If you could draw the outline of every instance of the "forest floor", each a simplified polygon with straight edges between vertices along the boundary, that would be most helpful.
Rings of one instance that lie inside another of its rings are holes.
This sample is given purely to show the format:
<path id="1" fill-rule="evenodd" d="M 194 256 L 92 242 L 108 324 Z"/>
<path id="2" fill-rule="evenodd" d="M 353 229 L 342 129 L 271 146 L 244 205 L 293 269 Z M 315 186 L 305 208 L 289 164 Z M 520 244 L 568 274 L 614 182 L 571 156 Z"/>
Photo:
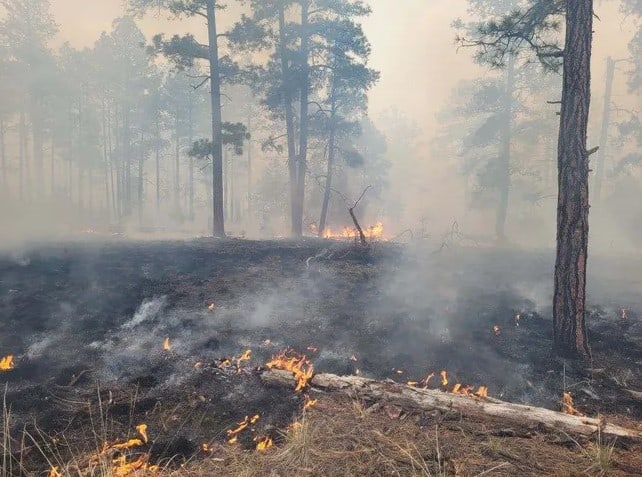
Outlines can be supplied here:
<path id="1" fill-rule="evenodd" d="M 419 381 L 431 372 L 438 375 L 428 386 L 439 387 L 439 371 L 447 370 L 450 382 L 488 386 L 490 397 L 559 410 L 563 391 L 571 392 L 579 411 L 634 428 L 642 425 L 642 274 L 639 259 L 595 257 L 591 260 L 589 332 L 594 359 L 587 366 L 559 359 L 550 354 L 550 294 L 553 256 L 550 252 L 445 247 L 438 254 L 416 247 L 377 242 L 367 251 L 349 244 L 311 239 L 298 242 L 276 241 L 210 240 L 141 242 L 96 240 L 36 247 L 0 255 L 0 357 L 13 354 L 14 368 L 0 373 L 4 394 L 2 440 L 3 475 L 126 475 L 137 467 L 162 466 L 155 474 L 255 476 L 434 475 L 642 475 L 642 448 L 639 443 L 613 442 L 597 436 L 587 439 L 450 413 L 408 413 L 341 396 L 311 391 L 317 405 L 304 410 L 304 397 L 293 390 L 266 386 L 256 371 L 281 350 L 290 348 L 307 356 L 317 371 L 365 376 L 402 382 Z M 274 446 L 261 453 L 254 449 L 270 437 Z M 247 418 L 253 422 L 236 434 L 228 434 Z"/>

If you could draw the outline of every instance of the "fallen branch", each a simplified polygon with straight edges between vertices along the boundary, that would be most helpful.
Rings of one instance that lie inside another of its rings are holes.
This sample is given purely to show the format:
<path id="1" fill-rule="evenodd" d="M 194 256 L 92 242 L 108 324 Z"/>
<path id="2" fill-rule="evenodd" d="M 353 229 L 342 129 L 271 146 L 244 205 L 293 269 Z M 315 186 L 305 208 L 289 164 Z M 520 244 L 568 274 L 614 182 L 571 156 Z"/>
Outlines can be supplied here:
<path id="1" fill-rule="evenodd" d="M 356 376 L 339 376 L 331 374 L 316 374 L 311 381 L 311 387 L 324 390 L 341 392 L 378 402 L 382 401 L 389 405 L 396 405 L 408 410 L 428 410 L 455 411 L 471 417 L 491 417 L 500 418 L 505 422 L 511 422 L 527 427 L 535 428 L 542 427 L 552 431 L 564 432 L 575 435 L 591 436 L 599 432 L 602 436 L 621 437 L 638 440 L 642 439 L 642 430 L 627 429 L 607 422 L 603 419 L 598 418 L 580 417 L 533 406 L 509 403 L 493 399 L 482 399 L 434 390 L 425 390 L 387 381 L 379 381 Z M 290 373 L 276 370 L 270 370 L 263 373 L 261 377 L 268 384 L 294 386 L 294 380 Z"/>

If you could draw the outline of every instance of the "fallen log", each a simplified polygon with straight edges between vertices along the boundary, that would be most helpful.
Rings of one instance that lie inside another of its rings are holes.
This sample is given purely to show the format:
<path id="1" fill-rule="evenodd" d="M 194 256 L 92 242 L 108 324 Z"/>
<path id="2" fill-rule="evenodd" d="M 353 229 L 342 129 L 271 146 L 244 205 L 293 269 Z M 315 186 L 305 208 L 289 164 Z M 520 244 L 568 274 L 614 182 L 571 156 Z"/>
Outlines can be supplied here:
<path id="1" fill-rule="evenodd" d="M 576 416 L 543 408 L 505 402 L 494 399 L 487 399 L 449 393 L 437 390 L 421 389 L 389 381 L 381 381 L 355 376 L 341 376 L 330 374 L 316 374 L 310 382 L 311 387 L 323 390 L 341 392 L 370 400 L 398 406 L 407 410 L 429 410 L 454 411 L 472 417 L 489 417 L 500 418 L 504 422 L 512 422 L 527 427 L 541 428 L 573 435 L 591 436 L 599 432 L 602 436 L 619 437 L 638 440 L 642 439 L 642 430 L 629 429 L 609 423 L 605 419 Z M 295 382 L 290 372 L 276 370 L 263 371 L 261 376 L 264 382 L 270 384 L 294 386 Z"/>

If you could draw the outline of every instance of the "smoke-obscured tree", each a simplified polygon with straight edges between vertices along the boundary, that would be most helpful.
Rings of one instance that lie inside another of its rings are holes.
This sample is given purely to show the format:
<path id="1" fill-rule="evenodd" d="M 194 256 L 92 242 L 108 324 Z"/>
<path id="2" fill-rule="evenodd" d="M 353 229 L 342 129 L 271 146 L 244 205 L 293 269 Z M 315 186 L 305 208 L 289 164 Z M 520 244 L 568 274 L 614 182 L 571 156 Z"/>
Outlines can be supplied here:
<path id="1" fill-rule="evenodd" d="M 227 34 L 219 32 L 217 23 L 218 11 L 225 6 L 217 0 L 132 0 L 129 4 L 131 11 L 142 14 L 150 9 L 166 9 L 177 17 L 199 17 L 205 20 L 207 28 L 207 44 L 199 43 L 191 33 L 183 36 L 175 35 L 170 39 L 165 39 L 162 34 L 154 37 L 154 46 L 180 68 L 190 68 L 200 61 L 207 62 L 210 71 L 203 79 L 202 84 L 209 82 L 210 86 L 212 141 L 212 190 L 213 216 L 212 227 L 213 235 L 217 237 L 225 236 L 224 204 L 223 193 L 223 125 L 221 105 L 221 84 L 235 67 L 229 57 L 219 55 L 219 40 Z"/>
<path id="2" fill-rule="evenodd" d="M 565 357 L 584 358 L 590 356 L 585 320 L 585 302 L 588 235 L 588 196 L 589 152 L 587 148 L 587 134 L 590 99 L 590 62 L 592 46 L 593 1 L 531 0 L 526 6 L 517 9 L 500 20 L 487 22 L 478 29 L 477 38 L 468 44 L 476 44 L 481 58 L 495 65 L 502 65 L 507 57 L 522 48 L 530 48 L 547 67 L 556 68 L 563 62 L 563 82 L 558 150 L 558 189 L 557 255 L 555 270 L 553 312 L 553 347 L 555 352 Z M 558 46 L 552 33 L 559 30 L 565 17 L 566 37 L 563 50 Z"/>
<path id="3" fill-rule="evenodd" d="M 44 152 L 46 103 L 52 93 L 48 79 L 49 73 L 55 69 L 53 57 L 49 48 L 49 42 L 57 32 L 57 27 L 50 12 L 50 2 L 46 0 L 1 0 L 0 5 L 6 13 L 0 23 L 0 42 L 3 46 L 5 66 L 16 84 L 15 93 L 18 99 L 20 157 L 19 161 L 20 175 L 20 183 L 19 187 L 21 198 L 25 197 L 27 191 L 34 191 L 37 199 L 44 200 Z M 35 179 L 32 189 L 30 182 L 29 163 L 27 156 L 32 153 Z M 29 145 L 28 132 L 31 132 L 31 151 Z"/>
<path id="4" fill-rule="evenodd" d="M 249 4 L 252 10 L 252 16 L 243 18 L 232 32 L 232 38 L 237 47 L 252 51 L 268 51 L 271 55 L 266 63 L 255 68 L 254 90 L 275 117 L 285 122 L 285 140 L 287 149 L 290 195 L 291 232 L 293 236 L 301 236 L 303 232 L 303 222 L 311 121 L 315 111 L 310 108 L 329 73 L 324 52 L 327 52 L 333 32 L 329 26 L 339 18 L 349 21 L 367 15 L 370 9 L 360 0 L 240 0 L 245 4 Z"/>
<path id="5" fill-rule="evenodd" d="M 323 200 L 319 222 L 318 233 L 322 237 L 326 224 L 328 208 L 332 192 L 332 183 L 337 156 L 351 157 L 351 148 L 345 148 L 346 144 L 360 133 L 359 122 L 367 110 L 367 93 L 379 78 L 379 74 L 367 66 L 370 50 L 370 46 L 360 26 L 348 18 L 338 16 L 333 20 L 328 20 L 324 26 L 326 30 L 324 34 L 325 44 L 318 44 L 317 56 L 325 58 L 325 63 L 317 63 L 317 67 L 329 70 L 324 90 L 321 94 L 317 103 L 319 128 L 327 138 L 327 164 Z"/>

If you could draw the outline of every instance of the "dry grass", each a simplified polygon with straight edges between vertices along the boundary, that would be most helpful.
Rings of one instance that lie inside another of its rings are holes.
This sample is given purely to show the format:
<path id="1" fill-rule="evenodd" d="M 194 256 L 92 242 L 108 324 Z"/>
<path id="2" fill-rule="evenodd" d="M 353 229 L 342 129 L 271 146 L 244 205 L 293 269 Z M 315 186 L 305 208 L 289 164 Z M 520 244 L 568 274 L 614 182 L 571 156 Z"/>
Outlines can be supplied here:
<path id="1" fill-rule="evenodd" d="M 357 400 L 327 395 L 276 439 L 277 444 L 265 452 L 250 451 L 226 444 L 214 445 L 209 458 L 201 455 L 182 465 L 173 465 L 155 472 L 134 472 L 129 476 L 188 477 L 215 476 L 230 477 L 292 477 L 397 476 L 401 477 L 490 476 L 641 476 L 642 462 L 642 447 L 638 445 L 627 448 L 597 439 L 581 442 L 568 436 L 530 433 L 523 429 L 507 428 L 505 423 L 465 419 L 458 415 L 445 415 L 438 413 L 420 415 L 406 414 L 376 406 L 369 409 Z M 71 461 L 61 462 L 63 456 L 50 447 L 40 447 L 43 456 L 60 470 L 60 475 L 78 477 L 114 477 L 113 468 L 108 461 L 99 461 L 88 467 L 88 457 L 79 451 Z M 98 442 L 109 436 L 102 415 L 92 432 Z M 32 436 L 34 442 L 42 442 L 38 436 Z M 1 476 L 16 475 L 9 472 Z"/>

